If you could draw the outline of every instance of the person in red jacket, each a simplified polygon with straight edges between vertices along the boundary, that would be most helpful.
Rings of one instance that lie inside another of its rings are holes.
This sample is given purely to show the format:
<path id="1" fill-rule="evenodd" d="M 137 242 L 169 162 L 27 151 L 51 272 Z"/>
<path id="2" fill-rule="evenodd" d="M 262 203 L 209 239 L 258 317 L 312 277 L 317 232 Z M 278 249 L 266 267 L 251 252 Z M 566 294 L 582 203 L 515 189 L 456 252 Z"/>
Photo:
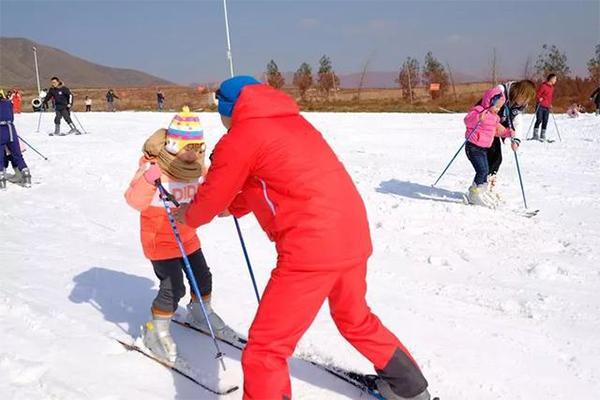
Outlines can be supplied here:
<path id="1" fill-rule="evenodd" d="M 533 140 L 538 140 L 544 142 L 546 139 L 546 130 L 553 98 L 554 88 L 557 81 L 557 75 L 552 73 L 547 76 L 545 81 L 539 87 L 536 94 L 538 104 L 536 114 L 536 121 L 534 127 Z M 540 125 L 541 123 L 541 134 L 538 135 Z"/>
<path id="2" fill-rule="evenodd" d="M 376 383 L 386 399 L 429 400 L 428 383 L 408 350 L 380 321 L 371 311 L 365 300 L 367 259 L 373 252 L 365 206 L 349 174 L 320 133 L 300 114 L 296 102 L 284 93 L 247 76 L 238 76 L 223 82 L 217 94 L 219 113 L 228 132 L 218 142 L 211 157 L 211 166 L 192 203 L 179 209 L 177 215 L 179 221 L 193 227 L 209 223 L 215 216 L 230 213 L 237 217 L 253 212 L 264 231 L 275 244 L 278 256 L 276 268 L 272 272 L 249 332 L 248 342 L 242 356 L 245 399 L 292 399 L 287 360 L 293 353 L 298 341 L 311 324 L 326 299 L 329 304 L 331 315 L 342 335 L 361 353 L 371 361 L 380 377 Z"/>

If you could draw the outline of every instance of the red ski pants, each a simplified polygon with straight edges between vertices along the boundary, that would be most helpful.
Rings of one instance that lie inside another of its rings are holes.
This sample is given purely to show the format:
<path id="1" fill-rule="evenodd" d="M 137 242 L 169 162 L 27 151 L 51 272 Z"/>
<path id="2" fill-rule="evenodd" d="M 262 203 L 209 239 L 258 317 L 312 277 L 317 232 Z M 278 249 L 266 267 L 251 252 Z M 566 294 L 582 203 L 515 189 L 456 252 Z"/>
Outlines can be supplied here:
<path id="1" fill-rule="evenodd" d="M 249 339 L 242 356 L 242 364 L 244 375 L 244 400 L 279 400 L 291 397 L 291 388 L 287 360 L 293 353 L 298 341 L 311 324 L 326 298 L 329 302 L 331 315 L 339 331 L 356 349 L 373 363 L 375 368 L 383 369 L 397 349 L 401 349 L 414 362 L 409 353 L 400 342 L 380 321 L 371 311 L 366 302 L 366 261 L 342 270 L 315 271 L 297 270 L 288 266 L 275 268 L 272 273 L 249 332 Z"/>

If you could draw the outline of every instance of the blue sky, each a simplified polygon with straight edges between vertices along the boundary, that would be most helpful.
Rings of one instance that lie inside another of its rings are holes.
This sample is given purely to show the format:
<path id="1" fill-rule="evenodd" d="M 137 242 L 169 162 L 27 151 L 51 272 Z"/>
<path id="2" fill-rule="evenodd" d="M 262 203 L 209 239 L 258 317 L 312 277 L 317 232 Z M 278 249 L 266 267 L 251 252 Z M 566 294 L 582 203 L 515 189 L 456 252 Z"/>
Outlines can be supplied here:
<path id="1" fill-rule="evenodd" d="M 443 62 L 449 62 L 455 71 L 478 76 L 488 75 L 492 49 L 496 47 L 502 75 L 520 74 L 529 54 L 535 60 L 543 43 L 554 44 L 566 52 L 572 72 L 586 76 L 586 62 L 593 56 L 594 46 L 600 42 L 600 1 L 378 1 L 242 1 L 228 0 L 234 61 L 237 73 L 260 73 L 270 59 L 274 59 L 282 71 L 295 71 L 304 60 L 315 67 L 322 54 L 329 54 L 338 73 L 358 72 L 369 57 L 371 70 L 396 71 L 408 55 L 421 60 L 429 49 Z M 219 80 L 228 76 L 222 0 L 153 1 L 143 0 L 99 1 L 85 0 L 0 0 L 0 36 L 25 37 L 46 45 L 59 48 L 82 58 L 106 65 L 138 69 L 180 83 Z"/>

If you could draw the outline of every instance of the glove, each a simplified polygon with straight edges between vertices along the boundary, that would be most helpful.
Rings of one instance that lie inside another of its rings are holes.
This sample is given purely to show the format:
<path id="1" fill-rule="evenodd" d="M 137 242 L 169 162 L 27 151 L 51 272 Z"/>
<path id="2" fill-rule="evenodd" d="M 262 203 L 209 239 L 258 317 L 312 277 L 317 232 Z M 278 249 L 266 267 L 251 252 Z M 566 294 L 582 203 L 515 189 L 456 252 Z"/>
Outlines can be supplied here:
<path id="1" fill-rule="evenodd" d="M 516 152 L 520 145 L 520 139 L 513 137 L 511 137 L 511 146 L 512 150 Z"/>
<path id="2" fill-rule="evenodd" d="M 148 165 L 147 163 L 147 168 L 143 175 L 145 179 L 149 184 L 154 185 L 156 181 L 156 180 L 160 178 L 162 174 L 162 172 L 160 168 L 157 164 L 153 163 L 149 163 Z"/>
<path id="3" fill-rule="evenodd" d="M 72 106 L 72 104 L 68 104 L 67 107 L 69 110 Z"/>

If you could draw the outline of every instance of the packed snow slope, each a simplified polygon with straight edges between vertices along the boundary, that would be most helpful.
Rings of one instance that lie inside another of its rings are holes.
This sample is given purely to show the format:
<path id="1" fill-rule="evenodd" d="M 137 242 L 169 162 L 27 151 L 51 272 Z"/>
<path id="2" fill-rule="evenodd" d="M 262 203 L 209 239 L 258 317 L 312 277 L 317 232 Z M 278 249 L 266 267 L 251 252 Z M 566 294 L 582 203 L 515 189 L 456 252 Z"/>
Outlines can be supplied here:
<path id="1" fill-rule="evenodd" d="M 435 189 L 430 187 L 463 140 L 463 115 L 389 114 L 309 114 L 305 117 L 321 130 L 354 179 L 368 209 L 374 245 L 368 276 L 370 306 L 413 352 L 430 383 L 431 392 L 445 400 L 591 399 L 600 397 L 600 117 L 586 115 L 576 119 L 556 116 L 562 140 L 551 144 L 525 141 L 518 155 L 529 206 L 542 211 L 535 218 L 525 218 L 517 213 L 523 206 L 514 157 L 506 145 L 498 185 L 506 203 L 497 211 L 462 204 L 462 195 L 475 175 L 463 152 Z M 41 133 L 36 133 L 38 115 L 24 114 L 15 117 L 19 134 L 50 159 L 45 162 L 29 148 L 25 154 L 33 175 L 34 186 L 28 190 L 11 184 L 0 196 L 0 398 L 17 400 L 44 399 L 212 399 L 207 392 L 135 353 L 125 351 L 113 338 L 130 339 L 137 336 L 157 289 L 157 281 L 139 243 L 139 214 L 127 206 L 122 196 L 137 166 L 141 145 L 155 129 L 168 126 L 172 113 L 78 113 L 89 135 L 50 137 L 53 114 L 43 114 Z M 246 334 L 257 306 L 233 221 L 226 217 L 198 230 L 214 279 L 214 307 L 232 327 Z M 310 354 L 318 360 L 362 371 L 372 371 L 368 362 L 340 337 L 325 306 L 297 348 L 296 358 Z M 181 351 L 198 370 L 221 375 L 222 381 L 243 384 L 238 352 L 225 346 L 227 373 L 218 372 L 211 341 L 179 328 L 172 329 Z M 291 363 L 294 399 L 352 399 L 367 398 L 354 388 L 296 360 Z M 240 222 L 261 291 L 275 262 L 275 250 L 251 215 Z M 224 131 L 216 114 L 201 114 L 210 151 Z M 557 139 L 552 123 L 547 134 Z M 241 390 L 228 397 L 240 400 Z M 182 313 L 188 296 L 180 304 Z"/>

